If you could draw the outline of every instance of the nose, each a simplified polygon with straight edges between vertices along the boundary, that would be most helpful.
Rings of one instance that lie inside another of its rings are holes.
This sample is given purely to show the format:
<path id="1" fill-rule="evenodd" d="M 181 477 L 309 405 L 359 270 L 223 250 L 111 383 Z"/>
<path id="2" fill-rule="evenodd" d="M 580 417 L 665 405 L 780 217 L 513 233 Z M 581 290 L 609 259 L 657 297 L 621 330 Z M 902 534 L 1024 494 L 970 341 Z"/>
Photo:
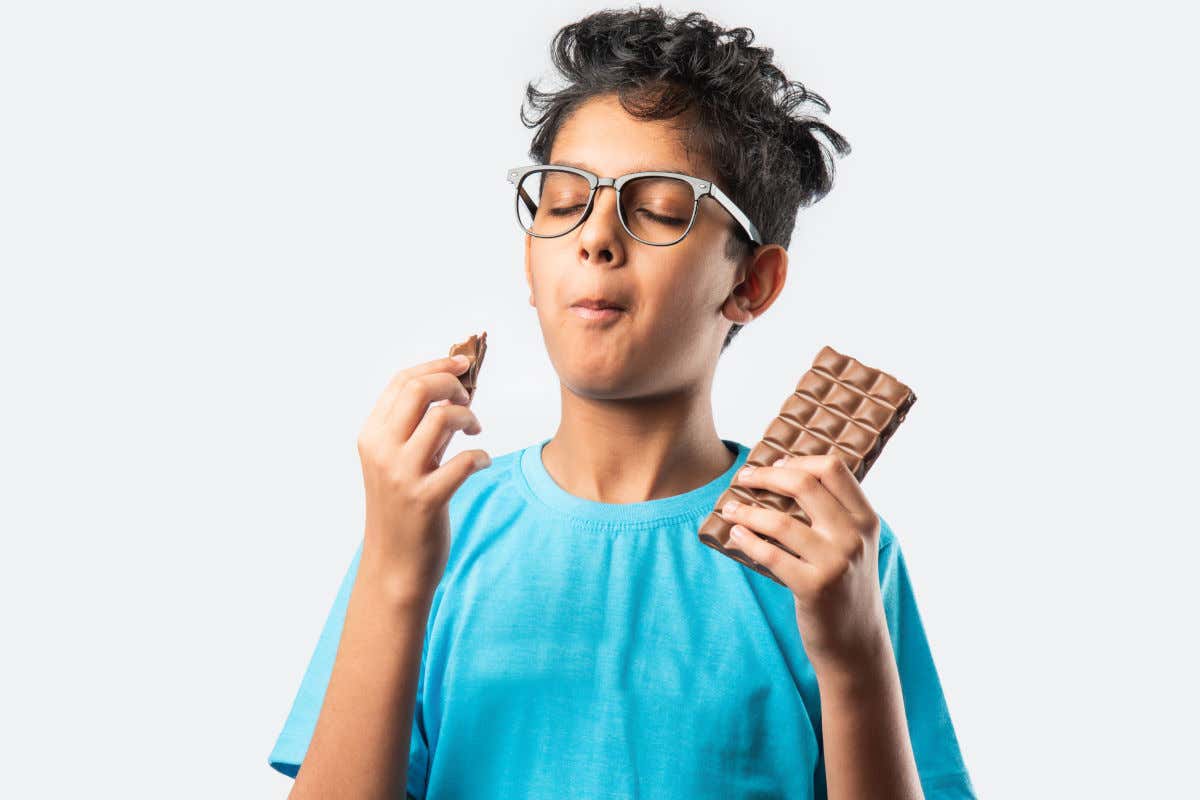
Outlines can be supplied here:
<path id="1" fill-rule="evenodd" d="M 595 191 L 591 207 L 586 212 L 580 231 L 580 257 L 584 262 L 597 261 L 610 264 L 624 258 L 624 230 L 619 215 L 616 190 L 612 185 L 612 179 L 601 179 Z M 613 189 L 611 193 L 603 190 Z"/>

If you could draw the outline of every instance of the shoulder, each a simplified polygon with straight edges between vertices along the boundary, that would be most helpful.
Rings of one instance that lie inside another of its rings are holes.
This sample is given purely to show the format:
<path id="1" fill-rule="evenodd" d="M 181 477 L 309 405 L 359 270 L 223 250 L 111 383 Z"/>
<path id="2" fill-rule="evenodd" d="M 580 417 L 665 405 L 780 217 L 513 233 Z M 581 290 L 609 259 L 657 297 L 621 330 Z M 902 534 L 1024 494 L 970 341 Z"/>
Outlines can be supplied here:
<path id="1" fill-rule="evenodd" d="M 462 483 L 451 497 L 448 507 L 450 534 L 448 558 L 434 602 L 447 582 L 463 579 L 467 566 L 475 562 L 474 555 L 486 549 L 525 517 L 527 501 L 519 486 L 521 480 L 520 459 L 525 447 L 494 456 L 489 466 L 473 473 Z"/>
<path id="2" fill-rule="evenodd" d="M 520 460 L 526 448 L 522 447 L 493 457 L 490 466 L 473 473 L 462 483 L 451 497 L 449 508 L 452 536 L 463 539 L 458 534 L 471 532 L 481 527 L 487 529 L 503 526 L 521 512 L 527 501 L 525 493 L 521 491 L 522 474 Z"/>

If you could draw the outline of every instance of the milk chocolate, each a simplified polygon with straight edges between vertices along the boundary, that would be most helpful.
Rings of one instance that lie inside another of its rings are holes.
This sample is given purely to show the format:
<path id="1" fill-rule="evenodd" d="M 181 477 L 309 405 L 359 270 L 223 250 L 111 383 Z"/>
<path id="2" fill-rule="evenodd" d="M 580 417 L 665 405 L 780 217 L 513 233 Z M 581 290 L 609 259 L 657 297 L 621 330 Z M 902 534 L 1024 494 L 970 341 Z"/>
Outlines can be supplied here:
<path id="1" fill-rule="evenodd" d="M 821 349 L 760 440 L 747 456 L 746 465 L 769 467 L 788 455 L 815 455 L 833 452 L 843 460 L 858 481 L 862 480 L 917 398 L 910 388 L 891 375 L 825 346 Z M 719 509 L 731 499 L 744 504 L 783 511 L 807 526 L 811 519 L 793 498 L 764 489 L 750 487 L 734 482 L 718 498 L 713 511 L 705 518 L 698 531 L 699 541 L 784 586 L 783 581 L 732 543 L 728 534 L 734 523 L 723 517 Z M 793 555 L 800 557 L 781 542 L 765 534 L 757 534 Z"/>
<path id="2" fill-rule="evenodd" d="M 461 354 L 467 356 L 471 362 L 467 369 L 457 377 L 469 394 L 469 399 L 473 399 L 477 383 L 478 375 L 485 355 L 487 334 L 484 330 L 480 335 L 472 335 L 465 341 L 454 345 L 450 348 L 449 355 L 453 356 Z"/>

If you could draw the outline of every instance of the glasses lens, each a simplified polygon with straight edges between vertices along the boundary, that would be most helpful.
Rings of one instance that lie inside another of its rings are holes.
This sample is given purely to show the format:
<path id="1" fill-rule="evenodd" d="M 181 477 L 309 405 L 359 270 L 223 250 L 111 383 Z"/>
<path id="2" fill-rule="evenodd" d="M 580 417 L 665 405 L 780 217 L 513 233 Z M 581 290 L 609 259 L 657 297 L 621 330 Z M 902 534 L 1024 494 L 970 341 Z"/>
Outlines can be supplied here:
<path id="1" fill-rule="evenodd" d="M 522 179 L 517 189 L 517 206 L 520 222 L 527 231 L 539 236 L 554 236 L 563 234 L 576 224 L 586 209 L 590 192 L 590 186 L 586 178 L 572 172 L 557 170 L 528 172 Z"/>
<path id="2" fill-rule="evenodd" d="M 680 179 L 665 177 L 645 177 L 635 179 L 624 185 L 621 192 L 622 213 L 630 230 L 637 238 L 652 244 L 669 244 L 679 240 L 689 228 L 695 209 L 695 195 L 691 184 Z"/>

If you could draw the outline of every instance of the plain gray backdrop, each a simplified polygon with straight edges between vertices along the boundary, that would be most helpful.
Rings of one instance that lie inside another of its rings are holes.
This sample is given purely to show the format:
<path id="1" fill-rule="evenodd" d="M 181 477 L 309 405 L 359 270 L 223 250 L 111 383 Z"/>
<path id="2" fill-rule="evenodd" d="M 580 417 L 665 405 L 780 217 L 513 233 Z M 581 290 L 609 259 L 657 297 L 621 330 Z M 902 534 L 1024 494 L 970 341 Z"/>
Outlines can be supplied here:
<path id="1" fill-rule="evenodd" d="M 483 434 L 453 439 L 445 457 L 478 445 L 497 456 L 554 434 L 560 397 L 522 274 L 522 243 L 504 170 L 526 162 L 530 135 L 517 118 L 526 80 L 551 77 L 547 49 L 553 31 L 600 5 L 561 2 L 506 5 L 240 2 L 9 3 L 0 8 L 0 495 L 4 797 L 285 797 L 291 781 L 266 765 L 341 579 L 362 534 L 363 499 L 355 436 L 390 375 L 486 328 L 490 350 L 475 405 Z M 851 140 L 832 194 L 798 218 L 786 290 L 770 311 L 743 331 L 720 361 L 713 398 L 719 433 L 751 445 L 824 343 L 903 378 L 920 398 L 863 487 L 902 541 L 966 763 L 981 797 L 1161 797 L 1187 786 L 1194 757 L 1196 527 L 1188 502 L 1196 479 L 1196 123 L 1191 28 L 1160 4 L 1022 3 L 721 2 L 666 6 L 753 28 L 787 73 L 832 103 L 827 121 Z"/>

